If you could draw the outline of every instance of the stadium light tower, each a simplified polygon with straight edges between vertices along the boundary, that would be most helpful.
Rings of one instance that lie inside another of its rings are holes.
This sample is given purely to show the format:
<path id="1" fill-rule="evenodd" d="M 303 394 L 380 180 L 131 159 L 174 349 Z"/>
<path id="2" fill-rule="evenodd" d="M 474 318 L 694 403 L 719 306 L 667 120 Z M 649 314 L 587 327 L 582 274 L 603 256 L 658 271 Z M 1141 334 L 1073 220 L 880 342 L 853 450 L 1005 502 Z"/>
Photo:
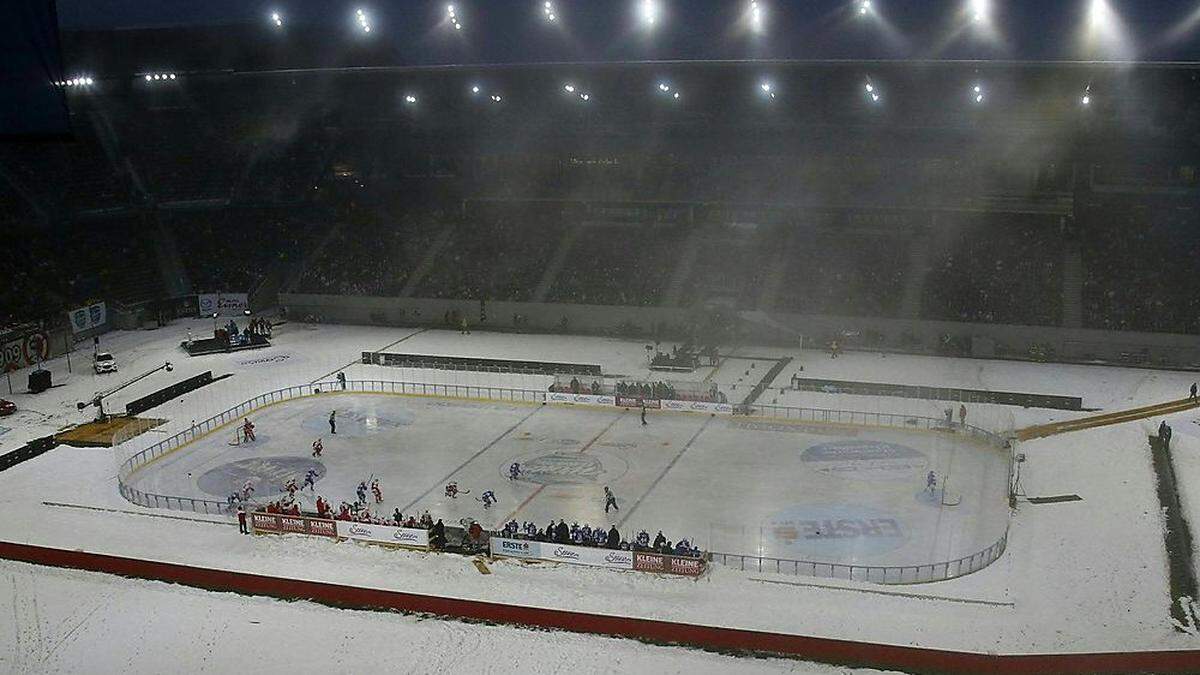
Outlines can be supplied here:
<path id="1" fill-rule="evenodd" d="M 459 10 L 455 4 L 448 4 L 446 7 L 446 11 L 447 15 L 446 19 L 449 24 L 453 26 L 454 30 L 459 31 L 463 30 L 463 25 L 460 20 Z"/>

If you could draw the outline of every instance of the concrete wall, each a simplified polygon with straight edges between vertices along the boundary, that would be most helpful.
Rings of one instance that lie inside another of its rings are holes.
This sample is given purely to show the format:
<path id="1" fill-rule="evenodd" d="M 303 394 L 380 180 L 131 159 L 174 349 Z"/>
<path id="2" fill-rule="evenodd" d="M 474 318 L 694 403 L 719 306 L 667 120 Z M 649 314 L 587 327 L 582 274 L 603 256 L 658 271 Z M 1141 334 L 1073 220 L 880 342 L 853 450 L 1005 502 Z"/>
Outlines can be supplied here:
<path id="1" fill-rule="evenodd" d="M 799 345 L 802 335 L 805 347 L 818 347 L 837 337 L 847 348 L 966 356 L 1031 359 L 1066 362 L 1093 362 L 1137 366 L 1200 369 L 1200 337 L 1194 336 L 1032 326 L 978 324 L 937 321 L 827 316 L 754 312 L 738 313 L 733 330 L 739 340 L 760 344 Z M 486 306 L 487 322 L 479 325 L 480 303 L 476 301 L 406 298 L 354 297 L 281 293 L 280 302 L 294 321 L 314 317 L 323 322 L 386 325 L 444 325 L 446 312 L 455 310 L 467 318 L 473 328 L 608 335 L 620 337 L 678 339 L 689 334 L 699 334 L 700 340 L 720 309 L 706 308 L 597 306 L 544 303 L 489 302 Z M 523 317 L 521 325 L 514 327 L 514 314 Z"/>

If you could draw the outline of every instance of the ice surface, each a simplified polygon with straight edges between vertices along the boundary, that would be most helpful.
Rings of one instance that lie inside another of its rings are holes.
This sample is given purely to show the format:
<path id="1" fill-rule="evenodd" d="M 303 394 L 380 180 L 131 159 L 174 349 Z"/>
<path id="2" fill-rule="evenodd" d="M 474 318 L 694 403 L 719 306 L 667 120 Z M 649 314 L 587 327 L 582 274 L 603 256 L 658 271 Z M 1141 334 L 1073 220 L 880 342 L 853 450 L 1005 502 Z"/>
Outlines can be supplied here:
<path id="1" fill-rule="evenodd" d="M 874 429 L 832 424 L 776 422 L 683 413 L 650 413 L 644 426 L 635 410 L 501 404 L 386 395 L 333 393 L 281 403 L 252 414 L 257 441 L 230 447 L 235 423 L 137 471 L 129 481 L 133 487 L 149 493 L 222 500 L 251 479 L 257 500 L 277 498 L 288 477 L 300 482 L 313 459 L 308 449 L 315 438 L 323 439 L 322 474 L 314 491 L 300 493 L 310 507 L 318 493 L 335 503 L 355 500 L 355 486 L 372 477 L 381 481 L 386 500 L 376 508 L 386 514 L 427 510 L 453 524 L 469 517 L 495 529 L 512 519 L 544 526 L 554 519 L 620 529 L 629 540 L 637 530 L 663 531 L 673 540 L 684 537 L 707 550 L 778 558 L 866 565 L 910 566 L 943 562 L 979 553 L 1003 537 L 1007 524 L 1007 452 L 951 432 Z M 927 472 L 935 472 L 939 485 L 962 497 L 958 506 L 944 506 L 940 489 L 926 490 Z M 604 513 L 604 486 L 617 494 L 618 510 Z M 477 498 L 485 490 L 495 491 L 498 505 L 485 510 Z M 443 487 L 452 480 L 470 494 L 448 499 Z M 513 462 L 523 465 L 526 477 L 513 481 L 507 476 Z M 337 410 L 338 434 L 330 435 L 327 421 L 330 410 Z"/>

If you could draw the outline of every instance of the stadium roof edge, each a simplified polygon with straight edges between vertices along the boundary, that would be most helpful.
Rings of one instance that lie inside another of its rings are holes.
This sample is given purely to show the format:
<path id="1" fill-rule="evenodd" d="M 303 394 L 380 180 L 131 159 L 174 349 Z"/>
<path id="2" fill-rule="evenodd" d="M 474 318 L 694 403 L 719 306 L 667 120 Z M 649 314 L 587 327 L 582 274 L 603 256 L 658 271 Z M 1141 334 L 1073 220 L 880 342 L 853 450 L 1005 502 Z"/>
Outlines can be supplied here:
<path id="1" fill-rule="evenodd" d="M 230 73 L 241 76 L 316 73 L 384 73 L 451 72 L 506 69 L 525 70 L 560 68 L 578 68 L 601 69 L 632 67 L 726 66 L 734 67 L 751 66 L 778 67 L 896 67 L 901 66 L 1048 69 L 1065 68 L 1092 69 L 1096 68 L 1172 70 L 1200 69 L 1200 62 L 1110 61 L 1076 61 L 958 60 L 933 59 L 919 60 L 746 60 L 674 60 L 542 62 L 468 64 L 430 64 L 407 66 L 351 66 L 286 69 L 208 71 L 212 73 Z"/>

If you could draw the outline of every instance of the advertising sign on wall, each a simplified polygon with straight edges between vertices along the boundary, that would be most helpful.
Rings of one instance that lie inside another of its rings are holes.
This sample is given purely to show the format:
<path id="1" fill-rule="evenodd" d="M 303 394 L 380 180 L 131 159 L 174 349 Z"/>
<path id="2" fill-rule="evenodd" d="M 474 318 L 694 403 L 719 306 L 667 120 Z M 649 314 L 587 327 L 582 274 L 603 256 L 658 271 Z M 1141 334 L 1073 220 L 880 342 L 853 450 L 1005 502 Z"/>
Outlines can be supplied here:
<path id="1" fill-rule="evenodd" d="M 337 529 L 333 520 L 290 515 L 274 514 L 256 511 L 250 514 L 252 526 L 255 532 L 278 533 L 290 533 L 305 534 L 329 537 L 338 537 Z"/>
<path id="2" fill-rule="evenodd" d="M 416 528 L 406 528 L 348 521 L 336 521 L 336 533 L 339 538 L 356 540 L 415 548 L 428 549 L 429 545 L 429 534 L 427 530 Z"/>
<path id="3" fill-rule="evenodd" d="M 240 315 L 249 309 L 248 294 L 244 293 L 206 293 L 197 295 L 198 313 L 201 317 L 210 316 L 215 313 L 221 315 Z"/>
<path id="4" fill-rule="evenodd" d="M 106 303 L 98 302 L 85 307 L 76 308 L 68 312 L 68 316 L 73 332 L 77 333 L 104 326 L 107 321 Z"/>

